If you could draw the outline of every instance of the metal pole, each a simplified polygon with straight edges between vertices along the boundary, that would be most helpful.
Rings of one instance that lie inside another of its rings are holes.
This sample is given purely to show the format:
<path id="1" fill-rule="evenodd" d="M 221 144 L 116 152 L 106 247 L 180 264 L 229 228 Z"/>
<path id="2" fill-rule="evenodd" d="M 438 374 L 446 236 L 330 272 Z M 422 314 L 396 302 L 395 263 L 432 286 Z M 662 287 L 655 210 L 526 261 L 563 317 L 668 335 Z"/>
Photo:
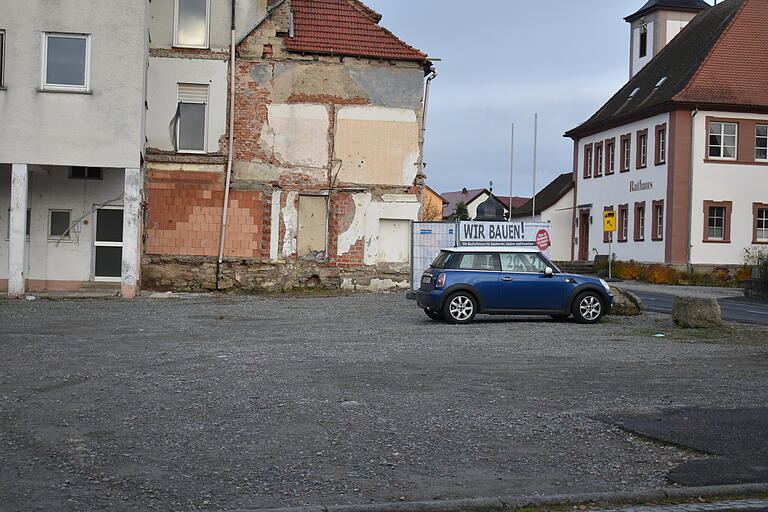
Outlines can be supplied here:
<path id="1" fill-rule="evenodd" d="M 536 177 L 537 165 L 538 121 L 538 113 L 534 113 L 534 141 L 533 164 L 533 176 L 532 199 L 532 222 L 535 222 L 536 209 Z"/>
<path id="2" fill-rule="evenodd" d="M 609 232 L 609 252 L 608 256 L 609 260 L 608 261 L 608 279 L 611 280 L 612 278 L 612 246 L 613 232 Z"/>
<path id="3" fill-rule="evenodd" d="M 513 180 L 514 158 L 514 138 L 515 126 L 512 122 L 511 131 L 510 158 L 510 176 L 509 199 L 509 208 L 508 221 L 511 222 L 511 218 L 513 206 L 513 191 Z"/>

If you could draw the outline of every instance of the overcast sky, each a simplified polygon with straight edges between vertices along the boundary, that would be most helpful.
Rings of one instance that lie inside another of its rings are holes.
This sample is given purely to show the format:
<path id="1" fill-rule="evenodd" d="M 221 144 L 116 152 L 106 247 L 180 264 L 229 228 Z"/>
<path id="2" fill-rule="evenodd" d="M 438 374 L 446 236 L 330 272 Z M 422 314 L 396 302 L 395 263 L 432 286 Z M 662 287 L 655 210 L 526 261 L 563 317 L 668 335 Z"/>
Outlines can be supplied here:
<path id="1" fill-rule="evenodd" d="M 382 25 L 413 46 L 443 61 L 435 62 L 439 76 L 433 83 L 429 109 L 425 152 L 427 184 L 439 192 L 484 187 L 493 179 L 496 194 L 507 195 L 509 188 L 509 152 L 511 123 L 515 123 L 514 195 L 530 196 L 532 187 L 533 133 L 533 114 L 539 112 L 539 140 L 537 186 L 539 190 L 561 173 L 572 171 L 572 141 L 563 137 L 564 132 L 586 120 L 628 80 L 629 26 L 622 18 L 642 8 L 645 0 L 363 0 L 383 15 Z"/>

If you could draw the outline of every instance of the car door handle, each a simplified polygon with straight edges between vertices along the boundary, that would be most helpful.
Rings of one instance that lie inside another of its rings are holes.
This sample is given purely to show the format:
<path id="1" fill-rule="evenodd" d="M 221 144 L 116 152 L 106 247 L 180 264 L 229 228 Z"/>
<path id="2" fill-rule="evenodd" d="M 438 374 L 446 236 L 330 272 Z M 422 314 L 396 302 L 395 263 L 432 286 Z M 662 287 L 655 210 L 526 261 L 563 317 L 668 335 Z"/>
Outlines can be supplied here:
<path id="1" fill-rule="evenodd" d="M 510 282 L 508 281 L 513 281 L 513 278 L 508 276 L 506 276 L 501 278 L 501 281 Z"/>

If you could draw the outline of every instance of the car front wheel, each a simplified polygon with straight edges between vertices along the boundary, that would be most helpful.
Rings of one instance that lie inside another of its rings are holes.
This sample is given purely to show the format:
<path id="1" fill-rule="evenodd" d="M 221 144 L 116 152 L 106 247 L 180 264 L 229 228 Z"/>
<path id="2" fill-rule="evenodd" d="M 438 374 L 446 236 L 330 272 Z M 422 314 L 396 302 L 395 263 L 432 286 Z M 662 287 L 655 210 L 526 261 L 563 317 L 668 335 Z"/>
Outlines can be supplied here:
<path id="1" fill-rule="evenodd" d="M 471 322 L 477 313 L 477 302 L 474 296 L 466 292 L 457 292 L 449 297 L 443 308 L 443 315 L 446 321 L 457 324 L 465 324 Z"/>
<path id="2" fill-rule="evenodd" d="M 573 304 L 573 315 L 578 322 L 588 324 L 598 323 L 604 314 L 604 308 L 602 299 L 596 292 L 585 292 L 577 297 Z"/>

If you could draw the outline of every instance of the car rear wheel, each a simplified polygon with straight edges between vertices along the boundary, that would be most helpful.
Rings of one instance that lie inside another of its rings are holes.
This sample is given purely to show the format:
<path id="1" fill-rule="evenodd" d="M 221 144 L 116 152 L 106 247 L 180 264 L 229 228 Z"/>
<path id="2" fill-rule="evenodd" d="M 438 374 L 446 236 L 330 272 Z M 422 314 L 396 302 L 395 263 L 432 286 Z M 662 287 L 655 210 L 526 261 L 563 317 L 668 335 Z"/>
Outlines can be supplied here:
<path id="1" fill-rule="evenodd" d="M 446 321 L 457 324 L 465 324 L 471 322 L 477 313 L 477 302 L 475 298 L 472 294 L 465 292 L 457 292 L 449 297 L 443 308 L 443 315 Z"/>
<path id="2" fill-rule="evenodd" d="M 426 315 L 431 319 L 437 321 L 443 321 L 444 317 L 442 313 L 431 310 L 427 308 L 423 309 Z"/>
<path id="3" fill-rule="evenodd" d="M 596 292 L 585 292 L 577 297 L 573 304 L 572 311 L 575 318 L 579 323 L 592 324 L 597 323 L 604 316 L 604 307 L 602 298 Z"/>

